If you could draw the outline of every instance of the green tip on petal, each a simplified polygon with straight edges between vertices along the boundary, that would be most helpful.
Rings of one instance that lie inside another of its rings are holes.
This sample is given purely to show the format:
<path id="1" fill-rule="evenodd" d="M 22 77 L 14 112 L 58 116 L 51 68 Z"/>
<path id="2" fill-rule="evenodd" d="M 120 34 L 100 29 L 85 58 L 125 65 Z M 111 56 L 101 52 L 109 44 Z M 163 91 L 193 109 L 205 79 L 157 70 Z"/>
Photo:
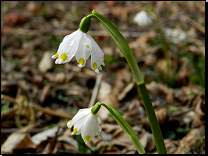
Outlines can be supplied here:
<path id="1" fill-rule="evenodd" d="M 58 51 L 55 55 L 55 57 L 58 57 Z"/>
<path id="2" fill-rule="evenodd" d="M 64 60 L 62 61 L 64 62 L 67 58 L 67 57 L 66 53 L 62 53 L 60 59 Z"/>
<path id="3" fill-rule="evenodd" d="M 91 137 L 89 136 L 90 135 L 86 136 L 84 140 L 86 144 L 89 142 Z"/>
<path id="4" fill-rule="evenodd" d="M 93 64 L 93 69 L 96 70 L 97 68 L 97 63 L 95 61 Z"/>
<path id="5" fill-rule="evenodd" d="M 73 133 L 74 134 L 78 133 L 77 132 L 77 128 L 74 128 Z"/>
<path id="6" fill-rule="evenodd" d="M 70 127 L 72 123 L 72 120 L 70 120 L 69 122 L 68 120 L 67 126 Z"/>
<path id="7" fill-rule="evenodd" d="M 82 67 L 83 67 L 85 63 L 85 60 L 82 58 L 80 58 L 78 62 L 80 64 L 77 66 Z"/>
<path id="8" fill-rule="evenodd" d="M 101 134 L 99 135 L 101 139 L 102 138 L 103 138 Z"/>

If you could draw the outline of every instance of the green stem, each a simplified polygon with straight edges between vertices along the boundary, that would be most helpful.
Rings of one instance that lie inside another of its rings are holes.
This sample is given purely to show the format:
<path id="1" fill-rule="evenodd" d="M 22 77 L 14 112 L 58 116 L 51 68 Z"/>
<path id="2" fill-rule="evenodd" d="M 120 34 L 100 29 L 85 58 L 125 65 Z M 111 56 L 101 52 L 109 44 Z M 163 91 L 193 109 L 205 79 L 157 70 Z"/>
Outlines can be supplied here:
<path id="1" fill-rule="evenodd" d="M 129 124 L 125 121 L 121 115 L 109 104 L 109 106 L 107 106 L 107 105 L 103 103 L 98 103 L 103 106 L 112 114 L 114 118 L 124 131 L 134 144 L 139 154 L 144 154 L 146 153 L 142 145 L 139 141 L 139 140 L 136 134 Z"/>
<path id="2" fill-rule="evenodd" d="M 140 92 L 143 102 L 144 103 L 147 115 L 150 122 L 150 126 L 152 131 L 156 146 L 159 155 L 160 154 L 165 154 L 167 153 L 162 135 L 159 124 L 155 115 L 155 113 L 152 104 L 145 86 L 143 78 L 138 66 L 138 65 L 132 52 L 126 41 L 121 33 L 116 29 L 114 25 L 101 15 L 93 10 L 92 13 L 94 15 L 90 15 L 88 16 L 93 17 L 99 20 L 103 25 L 107 31 L 111 36 L 114 40 L 116 44 L 126 59 L 134 76 L 136 82 L 140 90 Z"/>
<path id="3" fill-rule="evenodd" d="M 201 70 L 199 68 L 194 58 L 195 57 L 191 57 L 191 61 L 195 71 L 195 73 L 197 76 L 199 83 L 201 87 L 201 88 L 205 88 L 205 82 L 202 76 Z"/>
<path id="4" fill-rule="evenodd" d="M 158 121 L 157 120 L 154 109 L 152 104 L 148 93 L 146 87 L 144 83 L 138 85 L 140 92 L 145 108 L 147 116 L 148 117 L 152 132 L 154 137 L 156 148 L 157 148 L 158 154 L 165 154 L 167 153 L 163 139 L 163 138 Z"/>
<path id="5" fill-rule="evenodd" d="M 90 18 L 92 18 L 93 17 L 97 19 L 101 22 L 113 39 L 118 47 L 119 48 L 126 59 L 130 67 L 135 78 L 135 81 L 139 84 L 144 82 L 143 79 L 142 75 L 140 71 L 136 61 L 134 61 L 135 59 L 133 53 L 129 53 L 130 50 L 131 52 L 130 46 L 129 48 L 128 44 L 122 44 L 126 42 L 126 41 L 121 33 L 116 29 L 114 25 L 112 25 L 110 21 L 109 21 L 101 15 L 93 10 L 92 13 L 94 14 L 86 16 Z"/>

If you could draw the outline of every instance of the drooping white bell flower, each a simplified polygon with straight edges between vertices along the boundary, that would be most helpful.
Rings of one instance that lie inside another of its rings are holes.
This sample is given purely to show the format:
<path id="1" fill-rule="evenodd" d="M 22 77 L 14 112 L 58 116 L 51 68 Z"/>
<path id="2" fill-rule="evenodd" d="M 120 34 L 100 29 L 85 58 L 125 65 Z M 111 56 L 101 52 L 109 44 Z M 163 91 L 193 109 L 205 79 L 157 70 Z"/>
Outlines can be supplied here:
<path id="1" fill-rule="evenodd" d="M 63 40 L 60 44 L 58 50 L 56 54 L 51 57 L 54 59 L 56 59 L 55 63 L 58 64 L 62 64 L 68 62 L 75 56 L 79 67 L 83 67 L 85 65 L 86 61 L 89 57 L 91 54 L 91 68 L 98 74 L 99 74 L 99 70 L 103 70 L 102 69 L 101 65 L 105 65 L 103 61 L 104 61 L 104 54 L 103 52 L 98 45 L 91 36 L 87 33 L 82 32 L 79 28 L 78 30 L 69 35 L 66 35 Z"/>
<path id="2" fill-rule="evenodd" d="M 91 110 L 92 106 L 91 108 L 80 109 L 76 115 L 74 116 L 72 120 L 68 121 L 67 126 L 68 128 L 72 128 L 70 127 L 74 126 L 73 130 L 72 135 L 77 135 L 81 134 L 82 138 L 86 144 L 88 144 L 90 140 L 94 138 L 96 136 L 100 136 L 98 137 L 102 138 L 101 131 L 102 130 L 99 124 L 97 119 L 97 115 L 96 114 L 92 114 Z"/>
<path id="3" fill-rule="evenodd" d="M 138 25 L 143 26 L 148 25 L 153 23 L 152 19 L 149 17 L 146 11 L 142 11 L 138 13 L 134 16 L 133 21 L 137 23 Z"/>

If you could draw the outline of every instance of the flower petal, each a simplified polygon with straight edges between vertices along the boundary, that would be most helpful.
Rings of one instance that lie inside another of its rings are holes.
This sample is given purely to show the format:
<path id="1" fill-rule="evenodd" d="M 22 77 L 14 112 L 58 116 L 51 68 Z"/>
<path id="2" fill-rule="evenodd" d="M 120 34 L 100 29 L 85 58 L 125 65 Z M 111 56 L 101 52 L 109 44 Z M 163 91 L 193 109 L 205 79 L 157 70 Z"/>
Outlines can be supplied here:
<path id="1" fill-rule="evenodd" d="M 98 69 L 103 62 L 104 60 L 104 54 L 100 47 L 98 45 L 90 35 L 86 33 L 86 35 L 91 41 L 92 46 L 91 61 L 91 68 L 97 73 L 99 73 L 99 70 Z"/>
<path id="2" fill-rule="evenodd" d="M 74 125 L 72 125 L 72 120 L 71 120 L 67 122 L 67 127 L 70 128 Z"/>
<path id="3" fill-rule="evenodd" d="M 78 63 L 80 64 L 77 66 L 82 67 L 85 65 L 86 61 L 89 57 L 91 55 L 92 47 L 90 39 L 86 36 L 86 34 L 85 32 L 81 40 L 77 51 L 75 55 Z"/>
<path id="4" fill-rule="evenodd" d="M 98 124 L 97 117 L 96 115 L 90 114 L 87 118 L 87 119 L 84 126 L 83 127 L 81 131 L 81 133 L 82 137 L 86 144 L 88 144 L 90 140 L 94 138 L 96 135 L 100 134 L 100 130 L 99 127 L 100 125 Z M 90 138 L 88 141 L 86 138 L 87 137 L 89 138 L 88 136 L 90 136 Z"/>
<path id="5" fill-rule="evenodd" d="M 73 117 L 72 122 L 71 124 L 74 125 L 80 120 L 84 120 L 82 119 L 84 118 L 90 114 L 91 112 L 91 108 L 87 108 L 83 109 L 80 109 L 77 114 Z"/>
<path id="6" fill-rule="evenodd" d="M 80 31 L 78 30 L 69 35 L 66 35 L 63 40 L 60 44 L 58 50 L 58 59 L 56 61 L 57 64 L 65 63 L 70 61 L 73 58 L 77 51 L 78 47 L 78 46 L 83 35 L 84 34 Z"/>

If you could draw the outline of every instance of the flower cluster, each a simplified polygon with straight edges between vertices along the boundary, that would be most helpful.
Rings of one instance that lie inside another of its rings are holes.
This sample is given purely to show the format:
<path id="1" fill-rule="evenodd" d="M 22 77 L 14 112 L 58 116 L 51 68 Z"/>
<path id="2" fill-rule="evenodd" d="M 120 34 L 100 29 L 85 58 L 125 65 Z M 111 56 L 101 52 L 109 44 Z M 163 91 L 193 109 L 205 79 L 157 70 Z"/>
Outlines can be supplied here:
<path id="1" fill-rule="evenodd" d="M 90 108 L 80 109 L 76 115 L 74 116 L 72 120 L 68 121 L 67 126 L 68 128 L 72 128 L 70 127 L 74 126 L 73 130 L 72 135 L 77 135 L 81 134 L 82 138 L 85 142 L 87 144 L 88 144 L 90 140 L 94 138 L 94 136 L 100 136 L 98 137 L 102 138 L 101 131 L 102 130 L 98 122 L 96 114 L 93 114 L 91 111 L 92 107 Z"/>
<path id="2" fill-rule="evenodd" d="M 153 23 L 152 19 L 149 17 L 146 11 L 142 11 L 138 13 L 134 16 L 133 21 L 137 23 L 139 26 L 143 26 L 148 25 Z"/>
<path id="3" fill-rule="evenodd" d="M 79 28 L 78 30 L 69 35 L 66 35 L 63 40 L 60 44 L 58 50 L 56 54 L 51 57 L 54 59 L 56 59 L 55 63 L 58 64 L 62 64 L 68 62 L 75 56 L 78 63 L 78 66 L 81 67 L 85 66 L 86 61 L 89 57 L 91 54 L 91 68 L 98 74 L 99 74 L 99 70 L 103 70 L 102 69 L 101 65 L 105 65 L 103 61 L 104 61 L 104 54 L 103 52 L 98 45 L 91 36 L 87 33 L 82 32 Z"/>

